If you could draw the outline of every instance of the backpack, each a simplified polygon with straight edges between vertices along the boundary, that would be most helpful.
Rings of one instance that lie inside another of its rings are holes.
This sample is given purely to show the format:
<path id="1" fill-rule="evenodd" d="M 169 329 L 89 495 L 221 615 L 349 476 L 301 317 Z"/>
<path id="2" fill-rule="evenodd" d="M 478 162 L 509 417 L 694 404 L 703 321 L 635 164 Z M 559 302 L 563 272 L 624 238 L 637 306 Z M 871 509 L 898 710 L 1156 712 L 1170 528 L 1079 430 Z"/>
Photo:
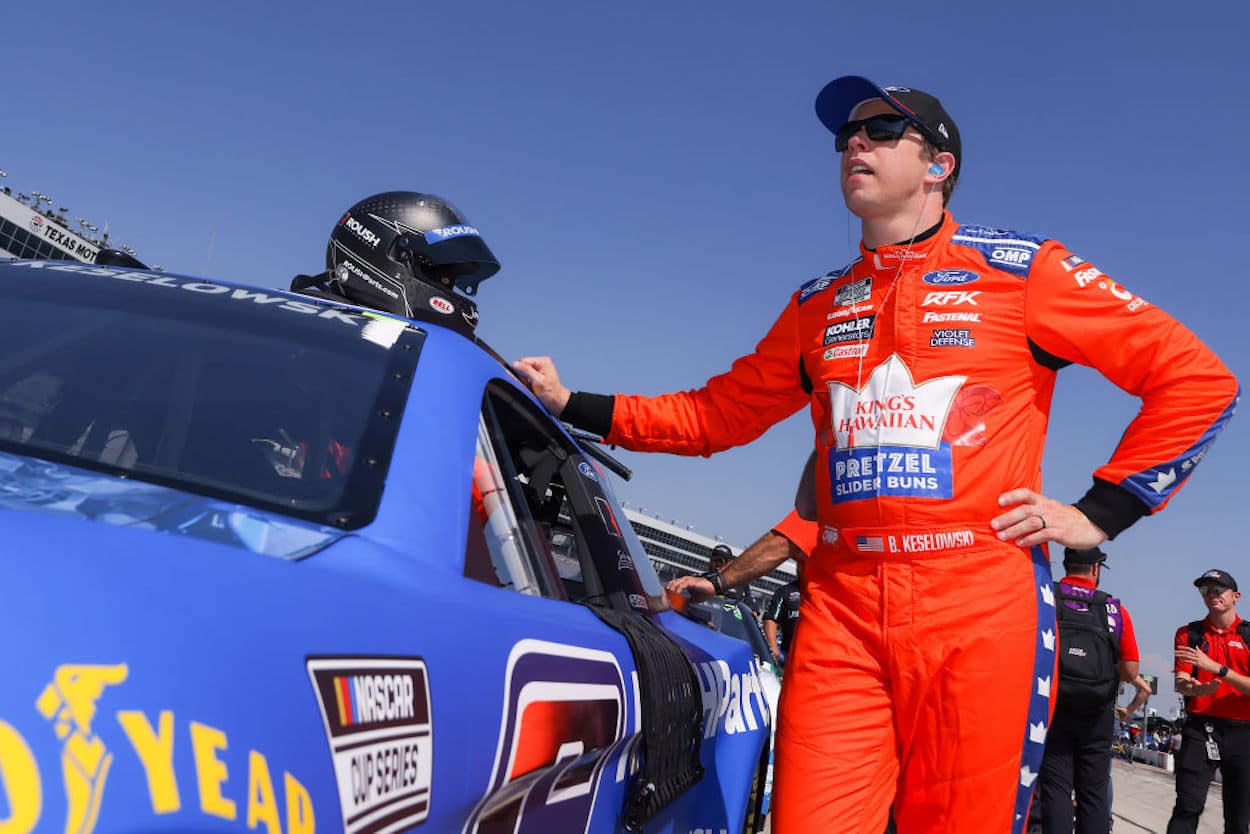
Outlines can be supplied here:
<path id="1" fill-rule="evenodd" d="M 1080 711 L 1089 711 L 1109 707 L 1114 703 L 1120 684 L 1119 657 L 1119 642 L 1107 608 L 1109 594 L 1095 590 L 1088 597 L 1071 591 L 1061 583 L 1055 583 L 1056 617 L 1059 625 L 1058 704 Z"/>

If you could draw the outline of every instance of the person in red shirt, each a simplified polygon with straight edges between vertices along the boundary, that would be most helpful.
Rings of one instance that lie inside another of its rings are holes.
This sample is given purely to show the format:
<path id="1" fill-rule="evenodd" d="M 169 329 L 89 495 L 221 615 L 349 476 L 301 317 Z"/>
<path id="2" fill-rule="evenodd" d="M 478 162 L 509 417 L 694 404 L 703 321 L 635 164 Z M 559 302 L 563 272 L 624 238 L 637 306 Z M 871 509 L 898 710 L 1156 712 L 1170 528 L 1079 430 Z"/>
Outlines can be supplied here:
<path id="1" fill-rule="evenodd" d="M 810 408 L 817 459 L 814 470 L 820 540 L 807 566 L 801 618 L 779 711 L 773 832 L 822 831 L 878 833 L 893 802 L 899 831 L 1021 832 L 1042 758 L 1055 665 L 1052 584 L 1045 542 L 1092 548 L 1166 505 L 1199 463 L 1236 406 L 1238 383 L 1212 351 L 1175 320 L 1050 237 L 988 226 L 960 224 L 944 209 L 964 160 L 958 127 L 937 98 L 914 88 L 879 86 L 860 76 L 845 76 L 828 83 L 816 98 L 816 114 L 833 135 L 845 205 L 862 221 L 858 257 L 799 286 L 752 353 L 694 390 L 655 396 L 572 394 L 548 357 L 522 357 L 513 366 L 551 413 L 629 449 L 703 456 L 751 441 L 804 406 Z M 1041 459 L 1056 371 L 1073 362 L 1090 366 L 1144 403 L 1085 496 L 1070 505 L 1041 493 Z"/>
<path id="2" fill-rule="evenodd" d="M 1194 834 L 1203 811 L 1209 784 L 1216 768 L 1221 769 L 1225 831 L 1231 834 L 1245 834 L 1250 828 L 1250 651 L 1247 644 L 1250 629 L 1235 612 L 1240 595 L 1235 579 L 1223 570 L 1211 569 L 1194 580 L 1209 613 L 1205 619 L 1180 627 L 1176 632 L 1175 691 L 1185 697 L 1185 714 L 1180 750 L 1176 758 L 1176 801 L 1166 834 Z"/>
<path id="3" fill-rule="evenodd" d="M 1115 702 L 1120 682 L 1135 682 L 1139 673 L 1139 651 L 1131 616 L 1119 599 L 1098 591 L 1106 555 L 1100 548 L 1079 549 L 1065 548 L 1063 562 L 1066 574 L 1056 587 L 1059 654 L 1058 692 L 1054 713 L 1047 735 L 1039 785 L 1043 834 L 1072 834 L 1074 827 L 1072 792 L 1076 792 L 1075 830 L 1080 834 L 1106 834 L 1110 827 L 1109 774 L 1116 713 Z M 1150 689 L 1146 688 L 1126 708 L 1129 715 L 1144 705 Z"/>

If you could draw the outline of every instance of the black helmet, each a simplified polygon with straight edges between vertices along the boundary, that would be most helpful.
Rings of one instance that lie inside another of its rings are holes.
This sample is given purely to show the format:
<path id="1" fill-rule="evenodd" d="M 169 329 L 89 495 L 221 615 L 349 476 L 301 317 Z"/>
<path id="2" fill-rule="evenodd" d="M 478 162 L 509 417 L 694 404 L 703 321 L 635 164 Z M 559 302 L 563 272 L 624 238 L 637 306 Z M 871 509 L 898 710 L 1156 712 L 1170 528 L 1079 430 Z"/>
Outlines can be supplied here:
<path id="1" fill-rule="evenodd" d="M 396 191 L 377 194 L 363 199 L 349 209 L 332 230 L 326 254 L 328 277 L 334 289 L 353 303 L 409 317 L 429 318 L 429 312 L 463 319 L 471 331 L 478 317 L 474 303 L 454 293 L 457 288 L 467 295 L 475 295 L 479 283 L 497 272 L 501 266 L 478 232 L 452 204 L 436 196 L 414 192 Z"/>

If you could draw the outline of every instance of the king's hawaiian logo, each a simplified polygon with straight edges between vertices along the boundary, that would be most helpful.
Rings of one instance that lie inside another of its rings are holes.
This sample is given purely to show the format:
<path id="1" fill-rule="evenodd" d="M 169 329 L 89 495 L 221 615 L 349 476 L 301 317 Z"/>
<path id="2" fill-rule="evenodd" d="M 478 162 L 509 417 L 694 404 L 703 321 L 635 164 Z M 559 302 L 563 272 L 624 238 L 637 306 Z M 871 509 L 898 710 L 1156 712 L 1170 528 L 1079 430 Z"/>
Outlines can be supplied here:
<path id="1" fill-rule="evenodd" d="M 906 364 L 896 355 L 892 355 L 873 370 L 862 391 L 835 380 L 828 383 L 836 448 L 830 451 L 829 464 L 834 503 L 879 495 L 948 498 L 952 495 L 951 444 L 945 435 L 952 407 L 967 377 L 961 376 L 940 377 L 916 384 Z"/>

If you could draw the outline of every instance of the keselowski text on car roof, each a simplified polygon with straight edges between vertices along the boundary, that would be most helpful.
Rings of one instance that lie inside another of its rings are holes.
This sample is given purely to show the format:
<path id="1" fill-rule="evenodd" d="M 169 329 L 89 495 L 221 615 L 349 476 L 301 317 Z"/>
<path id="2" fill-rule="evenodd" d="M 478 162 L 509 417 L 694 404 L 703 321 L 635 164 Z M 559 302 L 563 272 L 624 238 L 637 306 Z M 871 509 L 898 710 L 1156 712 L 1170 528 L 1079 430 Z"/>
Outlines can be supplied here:
<path id="1" fill-rule="evenodd" d="M 756 830 L 771 713 L 750 648 L 668 610 L 660 584 L 613 496 L 609 472 L 564 431 L 469 329 L 427 302 L 424 322 L 326 299 L 193 277 L 65 262 L 0 263 L 0 533 L 4 686 L 0 688 L 0 829 L 7 834 L 159 830 L 309 832 L 668 832 Z"/>

